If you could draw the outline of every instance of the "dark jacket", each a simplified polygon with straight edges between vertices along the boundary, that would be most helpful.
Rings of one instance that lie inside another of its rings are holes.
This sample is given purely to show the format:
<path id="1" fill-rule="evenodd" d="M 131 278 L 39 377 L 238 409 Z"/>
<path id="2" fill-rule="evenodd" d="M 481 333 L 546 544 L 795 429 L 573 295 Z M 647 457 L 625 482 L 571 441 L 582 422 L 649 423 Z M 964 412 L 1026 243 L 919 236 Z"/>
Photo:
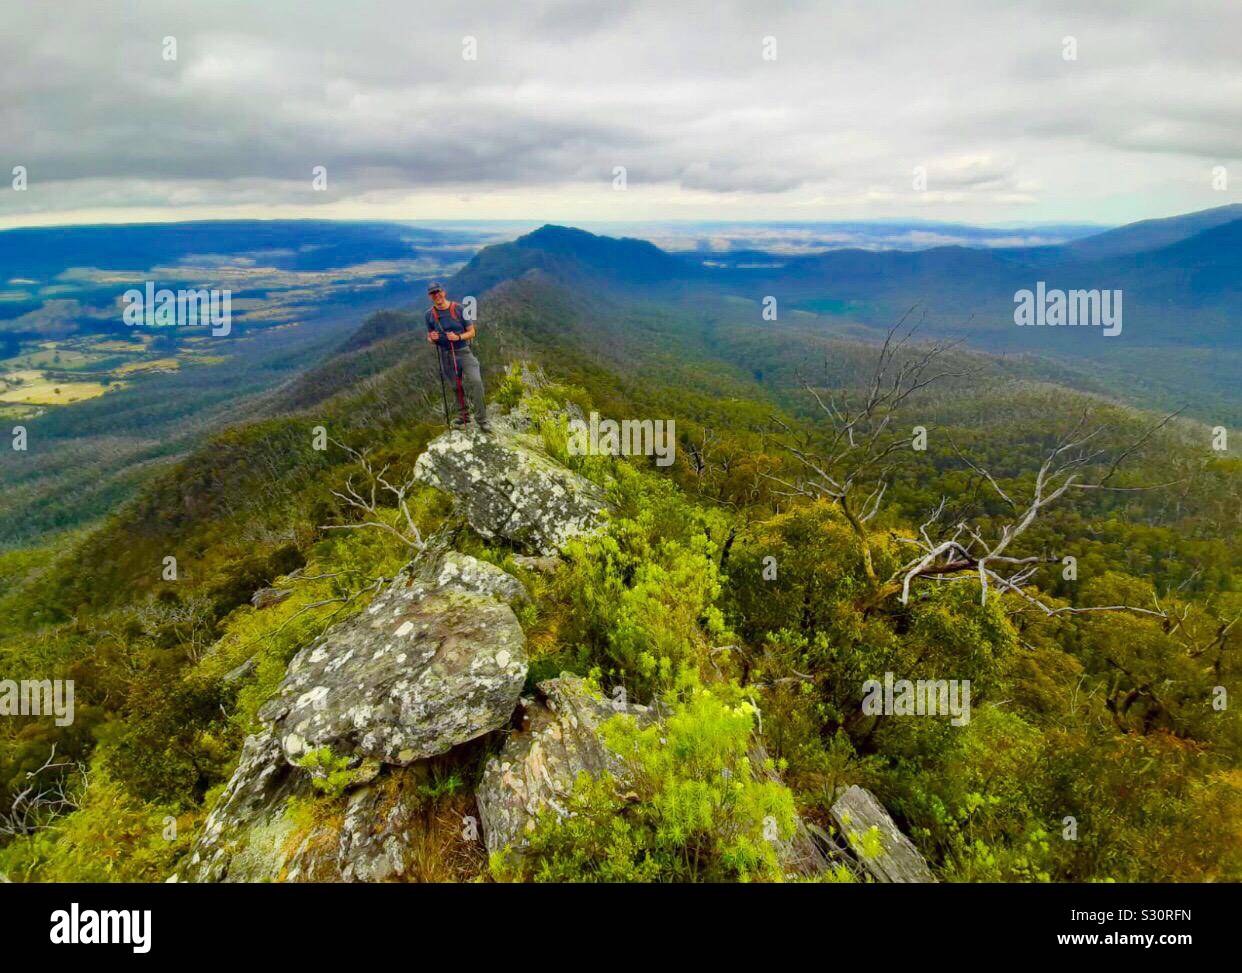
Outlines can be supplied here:
<path id="1" fill-rule="evenodd" d="M 442 311 L 433 306 L 426 311 L 425 319 L 428 333 L 435 331 L 440 333 L 440 337 L 435 344 L 445 348 L 455 344 L 459 347 L 470 347 L 470 340 L 466 339 L 455 343 L 448 340 L 444 335 L 450 331 L 462 334 L 469 330 L 472 323 L 464 319 L 460 305 L 456 302 L 450 302 L 449 307 Z"/>

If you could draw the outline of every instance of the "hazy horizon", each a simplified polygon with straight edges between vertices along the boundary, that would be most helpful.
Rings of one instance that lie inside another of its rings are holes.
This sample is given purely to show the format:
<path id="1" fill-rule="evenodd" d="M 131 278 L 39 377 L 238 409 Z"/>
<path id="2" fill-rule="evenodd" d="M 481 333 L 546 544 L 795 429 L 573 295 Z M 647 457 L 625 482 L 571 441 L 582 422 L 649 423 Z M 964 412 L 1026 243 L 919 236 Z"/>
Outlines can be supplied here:
<path id="1" fill-rule="evenodd" d="M 838 249 L 889 250 L 923 250 L 946 245 L 989 248 L 1052 246 L 1109 230 L 1107 226 L 1084 224 L 1054 224 L 991 226 L 941 221 L 888 219 L 865 221 L 723 221 L 719 220 L 621 221 L 457 220 L 325 220 L 319 216 L 296 220 L 162 220 L 133 223 L 110 222 L 0 228 L 0 234 L 16 231 L 55 233 L 84 229 L 110 229 L 120 233 L 132 228 L 173 227 L 183 225 L 223 226 L 251 223 L 337 224 L 344 227 L 372 224 L 428 231 L 450 237 L 464 234 L 472 243 L 453 245 L 467 256 L 490 244 L 512 241 L 545 225 L 566 225 L 605 237 L 627 237 L 645 240 L 668 252 L 722 254 L 734 251 L 757 251 L 782 256 L 812 255 Z M 426 241 L 412 236 L 409 244 L 421 251 Z"/>

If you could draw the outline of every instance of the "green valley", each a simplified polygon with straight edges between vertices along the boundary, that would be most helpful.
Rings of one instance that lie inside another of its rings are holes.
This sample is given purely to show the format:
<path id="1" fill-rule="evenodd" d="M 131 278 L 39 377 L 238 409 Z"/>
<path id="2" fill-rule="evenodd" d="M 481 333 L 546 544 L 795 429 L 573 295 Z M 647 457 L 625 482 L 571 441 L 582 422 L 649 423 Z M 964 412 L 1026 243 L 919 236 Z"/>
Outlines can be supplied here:
<path id="1" fill-rule="evenodd" d="M 617 240 L 583 254 L 522 239 L 534 256 L 484 250 L 446 283 L 453 295 L 479 295 L 479 350 L 498 433 L 444 432 L 443 402 L 420 314 L 388 309 L 326 333 L 312 364 L 161 464 L 122 500 L 106 502 L 55 544 L 33 532 L 0 556 L 0 670 L 12 679 L 73 678 L 79 699 L 72 727 L 24 717 L 0 726 L 0 871 L 15 881 L 311 880 L 516 881 L 883 881 L 892 862 L 943 882 L 1237 881 L 1242 875 L 1237 713 L 1239 626 L 1239 461 L 1199 418 L 1135 408 L 1089 369 L 1030 354 L 1004 358 L 925 334 L 917 310 L 887 326 L 830 327 L 816 314 L 765 325 L 760 306 L 697 284 L 650 292 L 625 283 L 643 263 L 616 268 Z M 312 706 L 297 674 L 334 657 L 347 672 L 374 628 L 392 612 L 394 632 L 450 631 L 443 639 L 508 674 L 484 686 L 500 718 L 423 753 L 403 735 L 389 752 L 353 726 L 389 731 L 382 690 Z M 530 762 L 538 732 L 563 733 L 556 706 L 572 707 L 595 740 L 563 758 L 595 769 L 555 780 L 554 797 L 528 817 L 507 802 L 503 768 Z M 676 461 L 665 470 L 647 456 L 577 455 L 569 423 L 589 413 L 676 422 Z M 968 720 L 868 711 L 866 685 L 887 676 L 968 684 Z M 477 456 L 486 483 L 510 483 L 512 513 L 468 508 L 454 479 Z M 382 825 L 401 866 L 379 870 L 354 824 L 358 811 Z M 522 511 L 522 490 L 542 477 L 586 511 Z M 871 802 L 894 821 L 904 844 L 850 824 Z M 481 635 L 454 628 L 478 611 L 507 636 L 503 655 Z M 33 773 L 58 797 L 34 808 L 20 795 Z M 525 516 L 557 538 L 544 543 L 512 529 Z"/>

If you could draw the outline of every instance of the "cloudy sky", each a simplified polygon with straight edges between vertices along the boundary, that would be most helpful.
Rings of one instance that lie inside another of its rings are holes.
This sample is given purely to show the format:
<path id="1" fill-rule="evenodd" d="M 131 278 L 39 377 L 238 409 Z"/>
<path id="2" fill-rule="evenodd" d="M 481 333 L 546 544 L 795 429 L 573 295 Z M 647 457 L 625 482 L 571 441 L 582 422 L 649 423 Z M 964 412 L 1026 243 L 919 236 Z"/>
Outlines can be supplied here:
<path id="1" fill-rule="evenodd" d="M 1046 2 L 1035 0 L 862 0 L 858 2 L 625 2 L 621 0 L 431 3 L 420 0 L 210 0 L 59 0 L 21 4 L 0 0 L 9 10 L 0 39 L 0 226 L 225 217 L 554 220 L 558 221 L 931 219 L 1007 225 L 1062 221 L 1116 223 L 1242 201 L 1242 4 L 1232 0 Z M 11 188 L 8 171 L 24 166 L 27 189 Z M 1224 166 L 1228 188 L 1213 187 L 1214 168 Z M 316 166 L 326 168 L 326 190 L 312 185 Z"/>

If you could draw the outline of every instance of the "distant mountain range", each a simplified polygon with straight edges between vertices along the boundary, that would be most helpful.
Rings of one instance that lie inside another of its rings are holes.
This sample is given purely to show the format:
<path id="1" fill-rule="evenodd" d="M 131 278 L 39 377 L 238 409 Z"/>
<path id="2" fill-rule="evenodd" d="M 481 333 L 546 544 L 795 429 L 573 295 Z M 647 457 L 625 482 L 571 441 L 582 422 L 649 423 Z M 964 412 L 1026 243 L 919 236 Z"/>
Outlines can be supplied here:
<path id="1" fill-rule="evenodd" d="M 1047 388 L 1076 389 L 1224 425 L 1242 420 L 1238 336 L 1242 209 L 1235 206 L 1133 225 L 1054 245 L 1034 247 L 938 246 L 916 251 L 844 249 L 802 256 L 745 249 L 667 251 L 648 241 L 550 224 L 500 244 L 495 224 L 479 229 L 296 221 L 67 228 L 0 232 L 6 278 L 0 294 L 0 418 L 26 422 L 42 456 L 36 465 L 0 454 L 7 506 L 0 505 L 0 522 L 15 538 L 69 525 L 127 495 L 147 467 L 179 454 L 226 420 L 313 405 L 384 369 L 425 362 L 421 316 L 428 279 L 446 279 L 453 297 L 478 296 L 487 349 L 539 353 L 538 341 L 566 341 L 607 372 L 679 387 L 690 378 L 721 390 L 738 381 L 760 394 L 780 397 L 796 387 L 806 367 L 831 369 L 830 382 L 848 386 L 862 377 L 883 329 L 916 303 L 925 310 L 924 335 L 959 335 L 967 346 L 956 359 L 963 369 Z M 111 308 L 121 290 L 150 275 L 161 282 L 238 287 L 245 321 L 225 339 L 136 334 Z M 1124 289 L 1123 334 L 1105 339 L 1097 329 L 1019 328 L 1013 322 L 1014 292 L 1042 280 L 1050 286 Z M 763 316 L 768 297 L 775 298 L 776 320 Z"/>
<path id="2" fill-rule="evenodd" d="M 914 306 L 928 335 L 954 336 L 985 352 L 1035 354 L 1089 369 L 1114 370 L 1113 387 L 1124 388 L 1126 373 L 1163 403 L 1193 399 L 1210 412 L 1217 397 L 1238 403 L 1236 372 L 1242 361 L 1242 205 L 1231 205 L 1166 219 L 1145 221 L 1084 236 L 1082 227 L 1060 227 L 1060 244 L 998 247 L 995 233 L 984 234 L 992 245 L 952 245 L 910 249 L 841 248 L 801 254 L 734 244 L 788 236 L 789 225 L 750 229 L 747 236 L 720 238 L 721 249 L 703 249 L 712 227 L 697 224 L 668 251 L 645 239 L 602 235 L 571 227 L 546 225 L 507 242 L 493 243 L 506 229 L 496 224 L 436 226 L 318 221 L 254 221 L 12 230 L 0 232 L 0 352 L 11 357 L 47 338 L 125 331 L 117 307 L 119 293 L 141 281 L 232 288 L 242 329 L 304 320 L 327 307 L 338 313 L 355 306 L 418 307 L 426 280 L 449 277 L 454 296 L 482 296 L 503 282 L 537 272 L 590 300 L 653 301 L 670 305 L 687 321 L 726 300 L 740 320 L 773 329 L 816 321 L 823 332 L 884 327 Z M 1044 289 L 1119 291 L 1124 301 L 1121 334 L 1106 338 L 1099 328 L 1021 328 L 1014 322 L 1015 294 Z M 918 227 L 912 225 L 885 230 L 908 238 Z M 775 308 L 776 320 L 764 319 L 763 307 Z M 1048 238 L 1015 230 L 1017 239 Z M 388 329 L 406 326 L 390 317 Z M 367 341 L 366 328 L 354 340 Z"/>
<path id="3" fill-rule="evenodd" d="M 1138 253 L 1174 244 L 1207 230 L 1242 219 L 1242 204 L 1233 204 L 1169 218 L 1142 221 L 1092 235 L 1066 245 L 1064 249 L 1084 259 L 1098 259 Z"/>
<path id="4" fill-rule="evenodd" d="M 1056 355 L 1111 353 L 1093 333 L 1033 332 L 1013 326 L 1014 293 L 1044 280 L 1048 287 L 1122 290 L 1125 298 L 1124 346 L 1236 347 L 1239 333 L 1232 325 L 1242 307 L 1242 204 L 1165 219 L 1144 221 L 1046 247 L 936 246 L 920 249 L 845 248 L 795 255 L 756 248 L 666 251 L 645 240 L 597 235 L 580 229 L 547 225 L 512 241 L 478 249 L 454 283 L 459 292 L 480 294 L 502 281 L 536 269 L 569 283 L 625 288 L 654 287 L 680 292 L 702 288 L 758 300 L 771 295 L 784 307 L 833 314 L 845 309 L 863 323 L 880 324 L 910 304 L 921 303 L 931 329 L 954 331 L 991 349 L 1030 350 Z M 310 221 L 229 221 L 157 225 L 19 229 L 0 232 L 0 264 L 7 279 L 0 283 L 0 332 L 29 337 L 115 328 L 117 295 L 134 282 L 156 277 L 162 285 L 233 286 L 236 297 L 321 285 L 336 271 L 336 283 L 411 282 L 450 272 L 497 230 L 438 229 L 389 223 Z"/>
<path id="5" fill-rule="evenodd" d="M 571 284 L 618 290 L 640 287 L 682 297 L 707 290 L 756 300 L 775 296 L 778 306 L 840 316 L 843 312 L 865 324 L 882 325 L 912 305 L 920 305 L 930 332 L 958 334 L 985 349 L 1033 351 L 1054 356 L 1109 356 L 1123 349 L 1162 347 L 1237 349 L 1242 338 L 1236 323 L 1242 315 L 1242 206 L 1234 205 L 1168 219 L 1146 221 L 1055 246 L 1006 248 L 947 246 L 914 251 L 834 250 L 811 256 L 785 256 L 753 250 L 716 255 L 666 252 L 643 240 L 597 236 L 579 229 L 548 225 L 509 243 L 484 248 L 453 280 L 456 292 L 480 294 L 499 282 L 536 269 Z M 1105 340 L 1098 329 L 1017 328 L 1014 321 L 1015 294 L 1042 281 L 1048 288 L 1122 291 L 1124 316 L 1122 334 Z"/>

